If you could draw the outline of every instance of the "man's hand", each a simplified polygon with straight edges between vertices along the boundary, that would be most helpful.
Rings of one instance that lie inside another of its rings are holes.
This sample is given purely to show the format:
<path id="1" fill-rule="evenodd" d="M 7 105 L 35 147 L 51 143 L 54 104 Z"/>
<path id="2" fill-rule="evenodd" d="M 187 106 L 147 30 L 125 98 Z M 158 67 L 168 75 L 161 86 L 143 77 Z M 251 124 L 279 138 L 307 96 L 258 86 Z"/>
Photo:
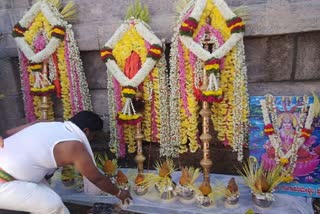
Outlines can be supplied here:
<path id="1" fill-rule="evenodd" d="M 126 201 L 129 205 L 130 200 L 132 200 L 132 197 L 129 191 L 130 190 L 126 190 L 120 189 L 118 194 L 115 196 L 118 198 L 122 201 L 122 204 L 125 204 Z"/>
<path id="2" fill-rule="evenodd" d="M 0 138 L 0 147 L 3 148 L 4 146 L 4 141 L 1 135 Z"/>

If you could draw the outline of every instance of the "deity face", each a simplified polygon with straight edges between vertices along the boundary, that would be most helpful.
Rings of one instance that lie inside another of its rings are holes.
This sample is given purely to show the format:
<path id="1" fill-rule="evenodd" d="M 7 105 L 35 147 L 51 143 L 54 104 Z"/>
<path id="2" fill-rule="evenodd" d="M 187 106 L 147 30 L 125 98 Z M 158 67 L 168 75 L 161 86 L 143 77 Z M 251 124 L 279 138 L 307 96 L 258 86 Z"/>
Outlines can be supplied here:
<path id="1" fill-rule="evenodd" d="M 289 118 L 284 118 L 282 123 L 282 127 L 287 130 L 293 129 L 292 128 L 292 120 Z"/>

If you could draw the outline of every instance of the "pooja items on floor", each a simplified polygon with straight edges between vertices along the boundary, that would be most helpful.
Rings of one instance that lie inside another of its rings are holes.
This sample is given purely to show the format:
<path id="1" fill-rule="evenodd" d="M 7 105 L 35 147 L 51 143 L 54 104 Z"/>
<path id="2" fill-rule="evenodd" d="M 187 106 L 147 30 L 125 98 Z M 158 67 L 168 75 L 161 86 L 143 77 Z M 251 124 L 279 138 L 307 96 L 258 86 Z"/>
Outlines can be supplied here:
<path id="1" fill-rule="evenodd" d="M 109 176 L 110 180 L 114 183 L 116 183 L 116 175 L 118 167 L 117 164 L 117 160 L 113 159 L 115 160 L 106 160 L 104 164 L 104 172 Z"/>
<path id="2" fill-rule="evenodd" d="M 213 206 L 215 202 L 214 198 L 213 200 L 214 193 L 212 191 L 211 184 L 207 182 L 202 182 L 199 188 L 200 192 L 196 195 L 197 203 L 201 206 L 206 207 Z"/>
<path id="3" fill-rule="evenodd" d="M 168 200 L 172 199 L 175 195 L 176 194 L 174 190 L 175 190 L 176 186 L 175 182 L 172 179 L 171 174 L 175 169 L 173 161 L 169 159 L 168 159 L 164 161 L 157 162 L 155 166 L 156 169 L 158 174 L 149 173 L 145 173 L 144 176 L 144 180 L 141 184 L 142 184 L 149 188 L 154 187 L 159 194 L 160 199 L 167 200 Z"/>
<path id="4" fill-rule="evenodd" d="M 119 188 L 124 189 L 129 189 L 130 186 L 129 185 L 128 179 L 126 175 L 120 170 L 118 170 L 116 177 L 116 183 Z"/>
<path id="5" fill-rule="evenodd" d="M 245 182 L 252 191 L 252 197 L 253 201 L 257 206 L 264 207 L 268 207 L 272 204 L 275 199 L 273 192 L 276 186 L 282 182 L 289 182 L 293 179 L 290 173 L 290 169 L 286 169 L 284 162 L 279 164 L 270 170 L 265 169 L 262 164 L 259 165 L 258 163 L 252 160 L 249 160 L 248 163 L 244 163 L 241 170 L 239 170 L 239 174 L 241 175 Z"/>
<path id="6" fill-rule="evenodd" d="M 189 200 L 193 199 L 195 195 L 195 191 L 193 190 L 197 187 L 194 186 L 195 180 L 199 177 L 200 171 L 200 169 L 198 168 L 196 169 L 192 167 L 183 167 L 181 171 L 181 176 L 179 180 L 179 183 L 176 188 L 177 195 L 181 197 L 181 198 L 185 200 Z"/>
<path id="7" fill-rule="evenodd" d="M 238 203 L 240 195 L 240 193 L 238 189 L 238 185 L 236 183 L 235 178 L 231 178 L 229 182 L 228 181 L 226 196 L 226 202 L 231 205 L 234 205 Z"/>
<path id="8" fill-rule="evenodd" d="M 143 174 L 138 173 L 138 174 L 135 179 L 135 184 L 133 188 L 134 191 L 136 195 L 141 196 L 147 193 L 148 189 L 144 183 L 145 177 Z"/>

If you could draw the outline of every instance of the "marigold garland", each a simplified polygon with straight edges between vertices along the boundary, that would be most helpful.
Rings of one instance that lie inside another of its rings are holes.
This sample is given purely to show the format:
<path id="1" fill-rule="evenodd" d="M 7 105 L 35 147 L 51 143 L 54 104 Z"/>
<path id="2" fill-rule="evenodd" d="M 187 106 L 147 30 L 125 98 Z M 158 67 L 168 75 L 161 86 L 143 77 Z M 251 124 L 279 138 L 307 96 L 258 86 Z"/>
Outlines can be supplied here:
<path id="1" fill-rule="evenodd" d="M 248 111 L 247 82 L 243 46 L 242 42 L 244 26 L 240 19 L 230 10 L 223 0 L 196 0 L 191 3 L 182 13 L 179 19 L 172 42 L 172 46 L 170 56 L 170 65 L 171 71 L 170 78 L 171 96 L 170 101 L 171 127 L 171 138 L 173 142 L 179 142 L 181 154 L 189 150 L 195 152 L 199 146 L 197 142 L 199 138 L 198 128 L 199 104 L 195 98 L 199 100 L 205 100 L 213 103 L 212 108 L 213 114 L 211 118 L 214 124 L 215 131 L 219 132 L 217 138 L 226 145 L 232 146 L 233 150 L 238 152 L 238 160 L 243 160 L 242 147 L 246 140 L 247 134 Z M 213 44 L 213 54 L 203 49 L 199 40 L 208 31 L 215 36 L 215 41 Z M 203 74 L 203 68 L 211 78 L 219 78 L 219 88 L 216 87 L 217 83 L 216 81 L 212 91 L 213 86 L 209 84 L 210 90 L 200 90 Z M 190 148 L 186 147 L 186 142 L 190 142 Z M 176 112 L 176 107 L 180 110 Z M 208 19 L 210 22 L 208 27 Z M 193 121 L 186 122 L 191 119 Z"/>
<path id="2" fill-rule="evenodd" d="M 14 26 L 12 34 L 18 46 L 20 57 L 19 55 L 20 62 L 26 58 L 29 62 L 20 64 L 22 87 L 24 94 L 24 102 L 27 121 L 32 121 L 41 116 L 36 105 L 40 105 L 40 100 L 38 96 L 49 96 L 54 90 L 58 98 L 62 99 L 64 111 L 64 119 L 68 119 L 74 114 L 82 110 L 90 110 L 92 107 L 87 83 L 84 74 L 81 61 L 79 58 L 79 51 L 75 41 L 71 27 L 63 18 L 56 7 L 49 2 L 42 0 L 34 4 L 21 20 Z M 43 73 L 42 67 L 45 60 L 48 65 L 47 73 Z M 53 117 L 53 105 L 51 103 L 48 114 L 52 120 Z M 29 66 L 30 74 L 24 74 L 29 69 L 25 68 Z M 29 100 L 33 100 L 32 104 Z M 38 36 L 41 36 L 41 41 Z"/>
<path id="3" fill-rule="evenodd" d="M 130 19 L 120 26 L 111 39 L 105 45 L 100 54 L 102 59 L 106 63 L 108 70 L 108 76 L 112 78 L 112 82 L 108 82 L 108 87 L 116 86 L 111 93 L 108 93 L 108 97 L 116 103 L 116 105 L 109 107 L 110 121 L 110 130 L 118 130 L 112 133 L 112 139 L 111 143 L 112 151 L 123 157 L 125 153 L 123 146 L 124 141 L 128 146 L 128 152 L 132 153 L 136 151 L 136 143 L 134 137 L 135 131 L 135 127 L 131 125 L 141 121 L 144 138 L 145 141 L 154 142 L 154 141 L 162 143 L 169 138 L 164 135 L 168 135 L 166 126 L 168 126 L 166 114 L 169 112 L 164 109 L 160 111 L 160 106 L 167 106 L 168 92 L 163 88 L 167 89 L 166 71 L 163 65 L 163 51 L 160 40 L 151 32 L 147 28 L 145 23 L 135 19 Z M 141 69 L 130 79 L 124 75 L 124 71 L 126 59 L 131 55 L 133 51 L 139 55 L 142 64 Z M 137 91 L 141 92 L 144 103 L 144 108 L 140 115 L 136 114 L 127 114 L 123 111 L 117 114 L 122 108 L 126 108 L 127 99 L 135 99 Z M 161 68 L 157 66 L 161 64 Z M 123 120 L 119 121 L 120 117 Z"/>

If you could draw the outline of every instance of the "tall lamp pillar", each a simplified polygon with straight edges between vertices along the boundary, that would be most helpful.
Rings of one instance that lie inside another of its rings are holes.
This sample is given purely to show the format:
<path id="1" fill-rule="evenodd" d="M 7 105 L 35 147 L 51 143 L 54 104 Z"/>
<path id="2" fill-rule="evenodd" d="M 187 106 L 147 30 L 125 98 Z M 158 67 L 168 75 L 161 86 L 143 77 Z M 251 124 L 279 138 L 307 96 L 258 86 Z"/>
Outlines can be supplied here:
<path id="1" fill-rule="evenodd" d="M 139 122 L 136 126 L 136 130 L 135 139 L 137 143 L 137 155 L 135 156 L 135 160 L 137 164 L 138 168 L 138 174 L 143 173 L 144 170 L 143 163 L 145 160 L 146 159 L 144 155 L 143 156 L 142 145 L 142 141 L 144 136 L 143 136 L 141 128 L 141 122 Z"/>
<path id="2" fill-rule="evenodd" d="M 145 160 L 146 159 L 144 155 L 143 154 L 142 145 L 142 141 L 144 137 L 143 133 L 142 132 L 142 122 L 138 122 L 136 126 L 136 130 L 135 139 L 137 143 L 137 155 L 135 156 L 135 160 L 137 164 L 138 171 L 138 175 L 139 174 L 143 173 L 144 170 L 143 163 Z M 138 90 L 135 96 L 135 97 L 137 101 L 141 101 L 143 99 L 143 95 L 141 91 Z"/>
<path id="3" fill-rule="evenodd" d="M 41 103 L 39 107 L 39 108 L 41 112 L 41 119 L 43 120 L 47 120 L 48 118 L 48 113 L 50 106 L 48 102 L 48 96 L 46 95 L 42 95 L 41 99 Z M 48 71 L 48 67 L 47 67 L 48 65 L 46 61 L 44 61 L 43 64 L 43 69 L 42 73 L 45 75 L 47 75 Z"/>
<path id="4" fill-rule="evenodd" d="M 212 161 L 210 159 L 210 141 L 212 140 L 212 136 L 209 133 L 209 125 L 210 117 L 212 113 L 209 107 L 209 103 L 207 101 L 203 101 L 202 105 L 202 109 L 200 110 L 200 114 L 202 117 L 202 133 L 200 137 L 201 142 L 202 140 L 203 146 L 203 158 L 200 163 L 203 169 L 203 185 L 207 186 L 208 184 L 210 187 L 210 170 L 212 165 Z M 204 76 L 202 90 L 206 90 L 207 86 L 207 77 L 205 69 L 204 72 Z"/>
<path id="5" fill-rule="evenodd" d="M 212 115 L 212 111 L 210 109 L 209 104 L 207 101 L 203 101 L 202 104 L 202 109 L 200 110 L 200 114 L 202 118 L 202 133 L 200 137 L 201 142 L 202 140 L 203 146 L 203 158 L 200 162 L 201 167 L 202 165 L 203 171 L 203 181 L 202 186 L 209 186 L 211 189 L 210 184 L 210 171 L 212 164 L 212 162 L 210 158 L 210 141 L 212 140 L 212 136 L 209 133 L 210 116 Z M 204 41 L 202 42 L 203 46 L 207 51 L 211 52 L 213 47 L 213 44 L 211 40 L 211 36 L 209 31 L 206 31 L 205 34 Z M 208 87 L 208 78 L 207 73 L 205 68 L 203 68 L 203 83 L 201 89 L 202 91 L 206 91 Z M 208 16 L 206 19 L 207 24 L 211 26 L 211 18 Z"/>

